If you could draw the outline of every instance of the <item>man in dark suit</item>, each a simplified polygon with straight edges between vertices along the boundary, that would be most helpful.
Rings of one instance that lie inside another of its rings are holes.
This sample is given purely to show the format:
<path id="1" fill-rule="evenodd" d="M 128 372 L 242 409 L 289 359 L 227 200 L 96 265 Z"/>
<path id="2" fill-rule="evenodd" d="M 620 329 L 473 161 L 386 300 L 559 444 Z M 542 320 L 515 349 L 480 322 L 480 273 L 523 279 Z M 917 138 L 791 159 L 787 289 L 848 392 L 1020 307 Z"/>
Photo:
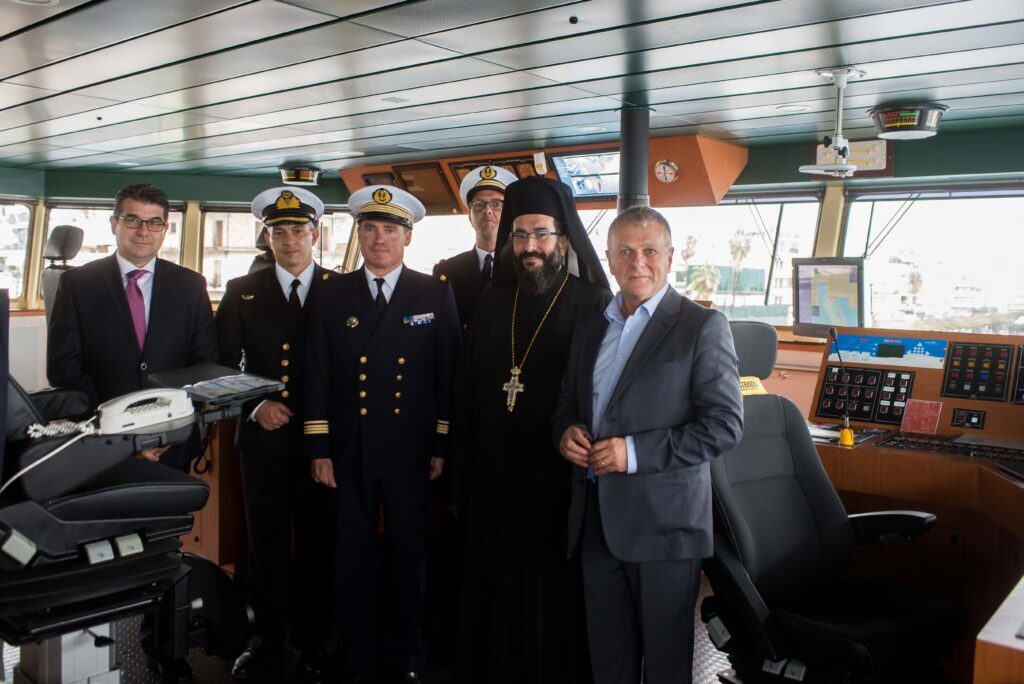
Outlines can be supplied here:
<path id="1" fill-rule="evenodd" d="M 475 168 L 466 175 L 460 185 L 460 196 L 464 205 L 469 209 L 469 219 L 475 233 L 475 243 L 472 249 L 440 261 L 434 267 L 432 274 L 452 284 L 459 317 L 464 330 L 468 327 L 482 292 L 490 284 L 499 222 L 501 217 L 505 188 L 517 179 L 513 174 L 501 167 L 488 165 Z"/>
<path id="2" fill-rule="evenodd" d="M 285 382 L 285 388 L 277 396 L 244 406 L 235 437 L 240 459 L 248 538 L 249 559 L 247 571 L 248 596 L 255 613 L 254 635 L 231 669 L 234 679 L 246 680 L 271 674 L 281 666 L 286 627 L 291 625 L 291 642 L 301 652 L 300 675 L 314 681 L 324 669 L 324 653 L 332 628 L 330 602 L 324 598 L 332 582 L 330 542 L 333 537 L 331 491 L 311 481 L 307 462 L 302 456 L 302 424 L 307 314 L 325 282 L 336 275 L 313 262 L 313 249 L 320 236 L 317 222 L 323 212 L 323 204 L 313 193 L 296 187 L 276 187 L 260 193 L 252 203 L 252 214 L 265 225 L 274 266 L 230 281 L 216 315 L 221 364 Z M 295 565 L 289 572 L 293 519 L 295 539 Z"/>
<path id="3" fill-rule="evenodd" d="M 51 386 L 79 388 L 89 396 L 92 405 L 148 386 L 147 375 L 217 360 L 217 340 L 205 280 L 200 274 L 156 257 L 166 235 L 169 202 L 163 192 L 149 184 L 127 186 L 118 192 L 110 222 L 117 246 L 115 254 L 63 273 L 55 298 L 48 329 L 47 374 Z M 197 437 L 180 447 L 149 449 L 139 455 L 185 470 L 199 443 Z"/>
<path id="4" fill-rule="evenodd" d="M 335 565 L 336 616 L 341 636 L 339 648 L 347 681 L 377 681 L 380 665 L 397 681 L 416 683 L 426 654 L 421 632 L 428 481 L 441 476 L 446 453 L 451 384 L 461 335 L 453 296 L 447 283 L 403 267 L 404 248 L 411 240 L 412 224 L 426 213 L 421 203 L 408 193 L 395 187 L 374 185 L 355 191 L 350 198 L 364 267 L 324 283 L 311 311 L 306 374 L 305 452 L 317 482 L 337 489 L 337 525 Z M 379 546 L 378 533 L 381 510 L 389 561 L 391 612 L 378 607 Z"/>
<path id="5" fill-rule="evenodd" d="M 666 282 L 673 252 L 669 224 L 657 211 L 636 206 L 621 213 L 609 228 L 607 259 L 620 291 L 603 313 L 577 328 L 553 421 L 553 433 L 562 455 L 575 465 L 569 516 L 569 552 L 581 554 L 590 652 L 596 684 L 638 684 L 642 680 L 648 684 L 679 684 L 691 681 L 695 601 L 698 593 L 701 559 L 712 554 L 710 460 L 729 449 L 739 440 L 742 428 L 742 405 L 736 356 L 726 316 L 681 297 Z"/>

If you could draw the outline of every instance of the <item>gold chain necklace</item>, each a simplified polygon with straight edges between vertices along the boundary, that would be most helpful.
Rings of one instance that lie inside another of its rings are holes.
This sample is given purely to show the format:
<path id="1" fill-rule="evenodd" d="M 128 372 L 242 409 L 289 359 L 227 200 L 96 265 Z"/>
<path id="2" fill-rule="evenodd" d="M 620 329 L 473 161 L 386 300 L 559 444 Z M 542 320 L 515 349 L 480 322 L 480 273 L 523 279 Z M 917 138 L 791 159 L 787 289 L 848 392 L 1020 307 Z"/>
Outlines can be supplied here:
<path id="1" fill-rule="evenodd" d="M 507 409 L 509 413 L 513 412 L 518 394 L 525 391 L 525 386 L 519 380 L 522 368 L 543 325 L 568 282 L 569 274 L 567 269 L 566 275 L 535 330 L 519 364 L 516 363 L 516 355 L 515 334 L 517 303 L 520 289 L 518 285 L 515 293 L 512 312 L 511 343 L 511 352 L 512 364 L 510 381 L 502 385 L 502 391 L 506 393 Z"/>

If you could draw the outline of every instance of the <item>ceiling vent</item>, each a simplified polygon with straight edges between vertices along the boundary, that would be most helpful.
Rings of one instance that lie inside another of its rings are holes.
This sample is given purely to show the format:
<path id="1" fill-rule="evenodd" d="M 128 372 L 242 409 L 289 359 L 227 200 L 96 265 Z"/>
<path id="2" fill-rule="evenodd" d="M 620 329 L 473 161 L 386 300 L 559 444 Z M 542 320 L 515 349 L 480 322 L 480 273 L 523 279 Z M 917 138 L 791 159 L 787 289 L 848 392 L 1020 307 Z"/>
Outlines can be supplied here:
<path id="1" fill-rule="evenodd" d="M 949 108 L 941 104 L 911 104 L 909 105 L 877 107 L 868 111 L 875 124 L 879 138 L 895 140 L 913 140 L 927 138 L 936 135 L 938 125 L 943 113 Z"/>
<path id="2" fill-rule="evenodd" d="M 320 169 L 309 167 L 279 167 L 282 182 L 287 185 L 310 186 L 317 186 L 321 171 Z"/>

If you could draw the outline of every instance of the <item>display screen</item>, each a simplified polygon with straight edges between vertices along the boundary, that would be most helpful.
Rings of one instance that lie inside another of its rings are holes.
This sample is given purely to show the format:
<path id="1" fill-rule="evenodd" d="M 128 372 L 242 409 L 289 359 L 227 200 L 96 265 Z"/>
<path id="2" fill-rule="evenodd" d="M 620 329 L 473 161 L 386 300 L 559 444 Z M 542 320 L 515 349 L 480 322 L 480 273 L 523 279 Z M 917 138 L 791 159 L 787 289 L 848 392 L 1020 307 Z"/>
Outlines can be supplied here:
<path id="1" fill-rule="evenodd" d="M 619 151 L 614 151 L 588 153 L 558 154 L 551 155 L 554 168 L 560 180 L 570 186 L 575 197 L 580 198 L 607 198 L 617 196 L 619 189 Z"/>
<path id="2" fill-rule="evenodd" d="M 808 335 L 818 337 L 827 337 L 829 327 L 864 327 L 864 272 L 862 259 L 834 257 L 829 258 L 793 259 L 794 332 L 799 335 Z"/>

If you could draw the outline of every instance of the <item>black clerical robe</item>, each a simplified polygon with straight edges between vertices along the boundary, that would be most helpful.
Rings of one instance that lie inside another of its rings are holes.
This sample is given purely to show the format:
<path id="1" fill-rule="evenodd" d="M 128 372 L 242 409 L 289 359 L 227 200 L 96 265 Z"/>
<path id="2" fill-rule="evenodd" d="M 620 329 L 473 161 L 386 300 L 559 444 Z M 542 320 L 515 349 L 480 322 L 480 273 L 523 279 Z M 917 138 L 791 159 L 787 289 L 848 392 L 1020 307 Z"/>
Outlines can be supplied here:
<path id="1" fill-rule="evenodd" d="M 611 295 L 605 289 L 572 277 L 545 321 L 525 362 L 522 357 L 555 292 L 533 297 L 520 296 L 515 330 L 517 363 L 522 369 L 520 381 L 526 389 L 517 396 L 513 412 L 507 411 L 504 385 L 510 381 L 513 301 L 516 283 L 493 286 L 483 294 L 459 367 L 452 427 L 455 500 L 465 524 L 466 544 L 457 681 L 530 684 L 590 682 L 579 571 L 566 560 L 567 517 L 571 467 L 558 453 L 550 438 L 550 424 L 576 323 L 603 309 Z"/>

